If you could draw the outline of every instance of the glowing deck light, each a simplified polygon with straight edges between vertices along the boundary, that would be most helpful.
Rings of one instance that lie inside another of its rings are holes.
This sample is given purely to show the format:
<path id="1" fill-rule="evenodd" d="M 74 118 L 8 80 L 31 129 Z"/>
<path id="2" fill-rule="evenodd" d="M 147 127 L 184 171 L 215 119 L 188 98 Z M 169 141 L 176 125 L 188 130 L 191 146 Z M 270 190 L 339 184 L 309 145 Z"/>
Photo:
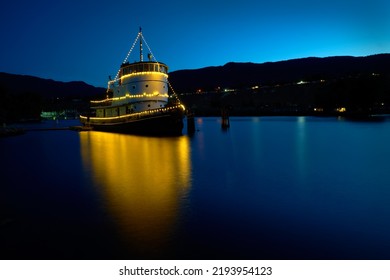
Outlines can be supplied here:
<path id="1" fill-rule="evenodd" d="M 135 113 L 126 114 L 117 116 L 109 117 L 89 117 L 81 115 L 80 114 L 80 119 L 85 120 L 89 119 L 92 123 L 95 120 L 113 120 L 126 119 L 130 119 L 145 115 L 150 115 L 157 114 L 157 115 L 170 110 L 180 109 L 184 111 L 185 111 L 185 107 L 182 103 L 178 105 L 161 108 L 144 111 Z"/>
<path id="2" fill-rule="evenodd" d="M 159 92 L 154 92 L 151 94 L 147 94 L 145 91 L 143 94 L 139 94 L 135 95 L 127 94 L 124 96 L 111 98 L 107 98 L 103 100 L 91 100 L 90 102 L 94 104 L 105 103 L 112 102 L 110 101 L 115 101 L 124 100 L 128 98 L 148 98 L 160 96 L 158 97 L 164 97 L 168 98 L 170 96 L 166 93 L 162 94 L 157 93 Z"/>
<path id="3" fill-rule="evenodd" d="M 336 108 L 336 111 L 340 113 L 342 113 L 346 112 L 346 108 L 344 107 L 338 107 L 340 108 Z"/>

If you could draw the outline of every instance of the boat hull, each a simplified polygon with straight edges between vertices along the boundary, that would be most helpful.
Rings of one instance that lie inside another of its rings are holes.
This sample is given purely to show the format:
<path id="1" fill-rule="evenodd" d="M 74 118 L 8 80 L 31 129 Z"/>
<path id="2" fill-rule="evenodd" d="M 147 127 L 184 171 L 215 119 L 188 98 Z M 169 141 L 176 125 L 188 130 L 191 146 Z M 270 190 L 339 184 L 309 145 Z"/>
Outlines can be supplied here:
<path id="1" fill-rule="evenodd" d="M 134 117 L 130 115 L 128 118 L 124 117 L 116 119 L 93 118 L 81 117 L 80 119 L 83 125 L 92 127 L 93 130 L 109 132 L 144 135 L 181 135 L 183 127 L 183 112 L 178 110 L 176 112 L 172 112 L 165 114 L 141 116 Z"/>

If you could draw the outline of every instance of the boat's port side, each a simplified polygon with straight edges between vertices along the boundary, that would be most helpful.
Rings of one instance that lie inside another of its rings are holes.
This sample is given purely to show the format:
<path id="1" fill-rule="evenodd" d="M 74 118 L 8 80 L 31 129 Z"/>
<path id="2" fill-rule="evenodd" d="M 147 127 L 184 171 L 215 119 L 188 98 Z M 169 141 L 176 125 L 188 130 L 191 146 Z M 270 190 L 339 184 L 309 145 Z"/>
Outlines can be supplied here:
<path id="1" fill-rule="evenodd" d="M 92 116 L 80 116 L 80 120 L 84 125 L 105 124 L 121 122 L 126 121 L 134 121 L 145 118 L 153 117 L 157 117 L 161 115 L 170 114 L 177 114 L 175 113 L 184 114 L 185 108 L 181 103 L 180 105 L 176 105 L 163 108 L 148 110 L 136 113 L 132 113 L 121 115 L 104 116 L 100 116 L 96 115 L 96 117 Z M 118 108 L 108 108 L 111 109 L 120 109 Z"/>

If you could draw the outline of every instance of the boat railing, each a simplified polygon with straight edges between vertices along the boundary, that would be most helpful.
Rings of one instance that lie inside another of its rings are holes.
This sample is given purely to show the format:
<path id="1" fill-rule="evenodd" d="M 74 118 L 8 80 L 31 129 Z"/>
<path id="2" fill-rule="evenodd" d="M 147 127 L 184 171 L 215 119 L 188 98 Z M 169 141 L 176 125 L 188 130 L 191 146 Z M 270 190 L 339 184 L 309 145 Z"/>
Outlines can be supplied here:
<path id="1" fill-rule="evenodd" d="M 93 122 L 95 120 L 99 122 L 101 124 L 105 124 L 116 123 L 119 121 L 130 121 L 142 119 L 146 117 L 156 117 L 167 114 L 168 113 L 172 113 L 177 112 L 178 109 L 182 110 L 184 113 L 185 107 L 181 104 L 177 105 L 167 107 L 148 110 L 136 113 L 133 113 L 122 115 L 110 117 L 91 117 L 90 116 L 89 121 Z M 85 119 L 88 117 L 80 116 L 81 119 Z"/>
<path id="2" fill-rule="evenodd" d="M 110 106 L 112 105 L 112 101 L 114 100 L 110 99 L 105 99 L 107 100 L 94 101 L 90 101 L 91 105 L 91 108 L 104 107 Z"/>
<path id="3" fill-rule="evenodd" d="M 166 74 L 168 73 L 168 66 L 163 63 L 155 62 L 137 62 L 139 63 L 127 64 L 122 64 L 121 69 L 121 76 L 138 73 L 151 72 L 158 72 Z"/>
<path id="4" fill-rule="evenodd" d="M 181 108 L 184 112 L 184 106 L 182 105 L 177 105 L 168 107 L 162 108 L 160 108 L 148 110 L 142 112 L 125 115 L 122 116 L 126 117 L 130 120 L 134 118 L 135 119 L 140 119 L 145 117 L 146 116 L 156 116 L 163 115 L 167 113 L 171 113 L 177 111 L 177 109 Z"/>

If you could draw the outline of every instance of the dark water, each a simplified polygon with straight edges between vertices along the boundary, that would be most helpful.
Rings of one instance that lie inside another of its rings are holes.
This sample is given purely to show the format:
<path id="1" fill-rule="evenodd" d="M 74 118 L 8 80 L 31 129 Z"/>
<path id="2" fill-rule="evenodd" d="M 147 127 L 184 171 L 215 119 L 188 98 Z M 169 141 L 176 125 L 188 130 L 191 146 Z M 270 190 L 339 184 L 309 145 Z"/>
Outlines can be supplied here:
<path id="1" fill-rule="evenodd" d="M 192 136 L 160 138 L 93 132 L 55 131 L 32 131 L 20 136 L 0 139 L 0 211 L 0 258 L 5 259 L 259 259 L 390 259 L 390 119 L 363 122 L 332 118 L 294 117 L 231 118 L 231 128 L 223 132 L 218 118 L 196 118 L 197 132 Z M 65 126 L 74 124 L 68 121 L 60 124 Z M 51 122 L 39 126 L 51 126 Z"/>

